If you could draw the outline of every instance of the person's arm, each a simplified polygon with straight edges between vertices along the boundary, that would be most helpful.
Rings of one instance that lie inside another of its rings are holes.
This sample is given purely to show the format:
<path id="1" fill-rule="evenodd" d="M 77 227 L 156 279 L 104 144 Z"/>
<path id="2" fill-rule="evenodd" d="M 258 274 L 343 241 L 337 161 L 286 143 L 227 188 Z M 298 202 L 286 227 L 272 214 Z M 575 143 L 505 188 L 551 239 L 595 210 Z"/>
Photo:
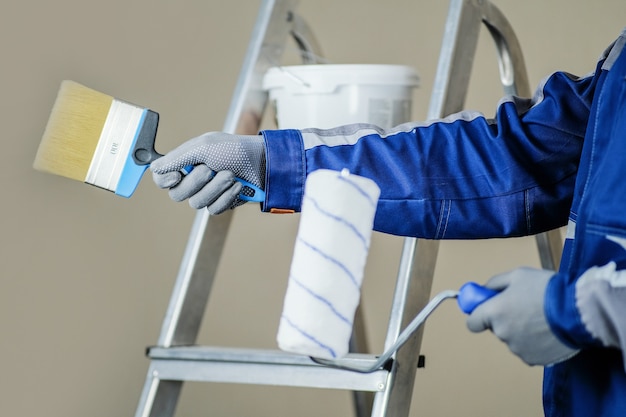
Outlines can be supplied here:
<path id="1" fill-rule="evenodd" d="M 488 282 L 487 286 L 502 292 L 475 310 L 468 318 L 468 328 L 474 332 L 489 329 L 526 363 L 547 365 L 567 359 L 580 350 L 590 348 L 607 348 L 626 352 L 626 256 L 626 221 L 623 213 L 626 202 L 626 168 L 623 163 L 624 147 L 623 134 L 626 130 L 626 102 L 624 98 L 624 76 L 626 72 L 626 54 L 622 53 L 626 40 L 626 29 L 622 35 L 606 52 L 594 76 L 597 86 L 585 137 L 585 148 L 578 175 L 579 180 L 568 227 L 565 254 L 559 272 L 521 268 L 496 276 Z M 618 357 L 606 351 L 605 357 Z"/>
<path id="2" fill-rule="evenodd" d="M 462 112 L 440 120 L 405 124 L 386 130 L 363 124 L 348 125 L 333 129 L 267 130 L 260 136 L 243 137 L 220 132 L 208 133 L 185 143 L 152 163 L 153 178 L 160 188 L 169 188 L 173 199 L 179 201 L 188 199 L 194 208 L 206 205 L 214 215 L 240 204 L 235 176 L 265 188 L 264 211 L 300 211 L 306 175 L 320 168 L 341 170 L 346 168 L 353 173 L 373 179 L 382 189 L 374 226 L 376 230 L 394 234 L 436 239 L 517 236 L 536 233 L 563 225 L 566 220 L 596 77 L 577 78 L 559 71 L 547 78 L 531 100 L 507 97 L 498 105 L 495 118 L 489 119 L 477 112 Z M 201 170 L 187 177 L 176 173 L 186 163 L 207 167 L 208 176 Z M 232 171 L 235 175 L 225 176 L 221 171 Z M 250 180 L 245 177 L 249 171 L 253 173 Z"/>
<path id="3" fill-rule="evenodd" d="M 593 91 L 596 79 L 592 76 L 577 78 L 559 71 L 547 78 L 531 100 L 507 97 L 499 104 L 494 119 L 489 119 L 478 113 L 462 112 L 443 119 L 419 123 L 409 123 L 387 130 L 364 124 L 351 125 L 325 130 L 316 129 L 263 131 L 266 147 L 267 170 L 266 175 L 267 198 L 264 210 L 299 210 L 306 174 L 321 168 L 340 170 L 347 167 L 351 172 L 374 179 L 382 190 L 375 221 L 375 230 L 394 234 L 437 239 L 515 236 L 533 234 L 560 226 L 566 223 Z"/>

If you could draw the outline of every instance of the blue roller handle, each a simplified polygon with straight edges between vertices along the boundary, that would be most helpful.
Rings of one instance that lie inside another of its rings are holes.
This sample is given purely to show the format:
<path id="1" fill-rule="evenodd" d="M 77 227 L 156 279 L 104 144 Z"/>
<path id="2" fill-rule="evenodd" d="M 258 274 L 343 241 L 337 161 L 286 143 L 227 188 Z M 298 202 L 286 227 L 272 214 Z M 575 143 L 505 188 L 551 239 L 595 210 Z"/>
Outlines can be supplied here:
<path id="1" fill-rule="evenodd" d="M 468 282 L 460 288 L 457 298 L 457 303 L 462 311 L 467 314 L 471 314 L 476 307 L 493 296 L 499 293 L 499 291 L 487 288 L 474 282 Z"/>
<path id="2" fill-rule="evenodd" d="M 265 202 L 265 192 L 261 189 L 255 185 L 249 182 L 238 177 L 235 177 L 235 180 L 241 183 L 245 187 L 252 189 L 254 193 L 251 197 L 240 192 L 239 199 L 249 202 Z M 189 165 L 184 167 L 182 171 L 185 175 L 189 174 L 193 169 L 193 165 Z"/>

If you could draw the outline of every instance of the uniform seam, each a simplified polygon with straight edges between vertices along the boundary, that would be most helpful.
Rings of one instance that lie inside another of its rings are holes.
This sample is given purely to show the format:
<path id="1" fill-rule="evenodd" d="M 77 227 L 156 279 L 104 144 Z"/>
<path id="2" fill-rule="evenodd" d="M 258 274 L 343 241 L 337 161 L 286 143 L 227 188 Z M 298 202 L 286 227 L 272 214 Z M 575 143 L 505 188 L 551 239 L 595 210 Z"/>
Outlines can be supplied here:
<path id="1" fill-rule="evenodd" d="M 436 239 L 443 239 L 445 236 L 447 231 L 447 227 L 449 223 L 450 214 L 451 210 L 451 200 L 442 200 L 442 204 L 440 210 L 438 224 L 435 236 Z"/>
<path id="2" fill-rule="evenodd" d="M 531 219 L 530 198 L 530 194 L 529 190 L 525 190 L 524 193 L 524 202 L 525 212 L 527 231 L 530 235 L 532 228 Z"/>
<path id="3" fill-rule="evenodd" d="M 441 236 L 441 238 L 444 238 L 446 234 L 447 230 L 447 227 L 449 223 L 449 220 L 451 212 L 451 205 L 452 201 L 451 200 L 447 200 L 448 204 L 447 205 L 447 213 L 445 221 L 445 224 L 443 232 Z"/>
<path id="4" fill-rule="evenodd" d="M 438 238 L 441 230 L 443 219 L 443 215 L 445 208 L 445 200 L 442 200 L 438 218 L 437 227 L 435 235 L 435 238 Z"/>

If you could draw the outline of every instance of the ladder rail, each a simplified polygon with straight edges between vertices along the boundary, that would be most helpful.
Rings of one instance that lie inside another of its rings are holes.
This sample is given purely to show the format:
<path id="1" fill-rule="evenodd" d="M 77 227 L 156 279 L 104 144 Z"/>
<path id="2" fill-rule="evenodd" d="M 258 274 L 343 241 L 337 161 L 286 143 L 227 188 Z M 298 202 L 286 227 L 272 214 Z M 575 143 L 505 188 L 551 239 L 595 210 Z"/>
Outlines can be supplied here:
<path id="1" fill-rule="evenodd" d="M 182 259 L 174 290 L 158 343 L 161 346 L 169 346 L 194 344 L 203 317 L 207 300 L 223 248 L 228 229 L 232 218 L 232 211 L 219 216 L 210 216 L 207 210 L 198 210 L 191 231 L 185 252 Z M 267 99 L 261 84 L 262 76 L 270 66 L 279 61 L 284 49 L 284 44 L 292 26 L 290 22 L 291 11 L 297 2 L 290 0 L 277 1 L 273 0 L 265 0 L 261 6 L 259 14 L 234 92 L 224 125 L 223 131 L 232 133 L 255 134 L 258 130 Z"/>
<path id="2" fill-rule="evenodd" d="M 232 218 L 232 213 L 225 213 L 219 216 L 211 217 L 207 210 L 199 210 L 196 215 L 182 260 L 158 340 L 158 344 L 165 347 L 193 344 L 196 340 L 227 234 Z M 263 0 L 227 115 L 223 131 L 247 134 L 256 133 L 266 104 L 266 96 L 261 87 L 262 76 L 269 67 L 280 61 L 286 39 L 292 27 L 291 11 L 295 8 L 298 0 Z M 182 387 L 182 380 L 162 380 L 152 364 L 149 369 L 136 412 L 136 417 L 172 416 Z"/>
<path id="3" fill-rule="evenodd" d="M 291 17 L 293 24 L 292 23 L 291 35 L 298 47 L 303 64 L 317 64 L 323 55 L 322 50 L 313 32 L 307 22 L 299 15 L 292 12 Z"/>

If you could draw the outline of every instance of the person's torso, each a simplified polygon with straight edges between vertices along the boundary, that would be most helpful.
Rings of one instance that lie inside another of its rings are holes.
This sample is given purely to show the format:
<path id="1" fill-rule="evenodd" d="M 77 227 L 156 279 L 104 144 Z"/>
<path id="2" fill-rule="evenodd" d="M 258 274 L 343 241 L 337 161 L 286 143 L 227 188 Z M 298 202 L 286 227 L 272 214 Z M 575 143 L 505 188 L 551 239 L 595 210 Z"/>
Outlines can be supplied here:
<path id="1" fill-rule="evenodd" d="M 569 276 L 572 282 L 590 267 L 604 265 L 611 261 L 616 262 L 618 269 L 626 269 L 626 55 L 623 36 L 616 44 L 603 67 L 604 73 L 596 91 L 584 143 L 560 271 Z M 613 417 L 626 415 L 626 375 L 624 371 L 622 354 L 619 350 L 587 349 L 573 359 L 546 369 L 544 384 L 544 404 L 546 416 L 553 417 L 561 416 L 574 417 L 602 416 Z"/>

